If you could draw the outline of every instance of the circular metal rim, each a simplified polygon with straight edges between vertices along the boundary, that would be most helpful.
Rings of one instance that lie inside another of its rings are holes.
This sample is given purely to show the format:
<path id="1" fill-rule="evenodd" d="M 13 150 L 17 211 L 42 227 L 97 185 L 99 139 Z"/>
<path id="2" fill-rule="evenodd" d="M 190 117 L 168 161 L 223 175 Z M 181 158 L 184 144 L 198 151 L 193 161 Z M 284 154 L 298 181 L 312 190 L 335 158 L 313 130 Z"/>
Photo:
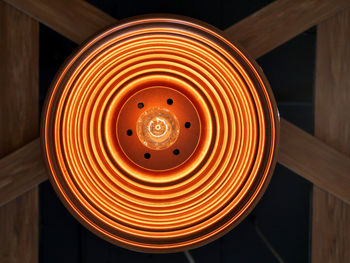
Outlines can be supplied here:
<path id="1" fill-rule="evenodd" d="M 127 18 L 119 21 L 115 24 L 106 28 L 95 34 L 82 43 L 66 60 L 62 65 L 55 77 L 46 96 L 42 112 L 40 134 L 41 132 L 41 144 L 44 162 L 50 175 L 49 178 L 52 185 L 61 201 L 74 217 L 89 230 L 101 238 L 121 247 L 140 252 L 165 253 L 181 252 L 182 251 L 199 247 L 219 238 L 226 234 L 236 226 L 252 211 L 263 195 L 271 179 L 277 160 L 278 149 L 280 136 L 279 123 L 279 114 L 276 102 L 269 84 L 262 70 L 255 61 L 239 44 L 231 40 L 227 40 L 231 38 L 225 35 L 226 33 L 204 22 L 195 19 L 177 15 L 161 14 L 156 14 L 154 15 L 145 15 Z M 274 124 L 275 141 L 273 150 L 271 164 L 265 180 L 259 191 L 247 209 L 242 213 L 238 219 L 219 232 L 202 241 L 189 245 L 162 249 L 164 248 L 151 248 L 136 246 L 124 243 L 110 237 L 104 234 L 93 227 L 89 223 L 82 219 L 80 215 L 72 208 L 67 200 L 63 196 L 58 187 L 53 180 L 49 163 L 49 158 L 46 153 L 45 140 L 45 125 L 48 107 L 48 98 L 51 97 L 54 87 L 54 85 L 69 63 L 70 60 L 81 50 L 85 47 L 93 40 L 107 30 L 132 21 L 147 19 L 156 19 L 169 19 L 182 20 L 202 26 L 221 36 L 233 45 L 238 48 L 245 58 L 251 63 L 261 79 L 266 89 L 272 107 Z"/>

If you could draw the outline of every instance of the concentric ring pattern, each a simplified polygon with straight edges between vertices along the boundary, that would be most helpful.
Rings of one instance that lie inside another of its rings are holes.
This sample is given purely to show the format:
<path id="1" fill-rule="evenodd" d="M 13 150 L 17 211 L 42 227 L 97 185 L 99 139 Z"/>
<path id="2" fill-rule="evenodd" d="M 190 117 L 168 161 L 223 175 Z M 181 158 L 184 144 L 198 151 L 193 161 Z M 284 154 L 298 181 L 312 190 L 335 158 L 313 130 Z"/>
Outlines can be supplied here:
<path id="1" fill-rule="evenodd" d="M 134 250 L 150 252 L 174 252 L 196 247 L 218 238 L 239 223 L 251 210 L 262 195 L 269 181 L 276 161 L 279 127 L 278 111 L 268 84 L 262 72 L 253 60 L 225 38 L 220 31 L 200 22 L 178 17 L 138 17 L 119 24 L 90 39 L 75 52 L 57 74 L 46 100 L 42 121 L 42 147 L 52 183 L 59 197 L 76 218 L 97 235 L 115 244 Z M 152 107 L 162 107 L 174 114 L 179 122 L 180 131 L 177 139 L 168 149 L 156 150 L 145 155 L 146 148 L 137 138 L 133 120 Z M 121 121 L 129 137 L 123 137 L 124 128 L 119 128 L 119 114 L 130 98 L 147 89 L 162 89 L 139 104 L 131 105 L 127 114 L 129 121 Z M 133 157 L 121 147 L 121 140 L 126 140 L 130 137 Z M 186 102 L 188 106 L 182 106 L 181 98 Z M 154 165 L 146 167 L 148 159 Z M 154 169 L 157 163 L 164 168 Z M 184 158 L 174 162 L 172 158 Z M 174 95 L 170 104 L 168 97 Z M 191 124 L 188 118 L 194 119 Z"/>

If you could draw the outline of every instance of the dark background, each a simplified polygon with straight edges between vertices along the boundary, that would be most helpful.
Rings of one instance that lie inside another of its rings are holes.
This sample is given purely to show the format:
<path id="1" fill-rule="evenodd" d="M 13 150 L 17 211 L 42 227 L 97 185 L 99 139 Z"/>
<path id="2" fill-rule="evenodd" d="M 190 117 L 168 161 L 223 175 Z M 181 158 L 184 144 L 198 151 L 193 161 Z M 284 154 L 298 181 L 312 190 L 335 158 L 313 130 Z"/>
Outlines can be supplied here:
<path id="1" fill-rule="evenodd" d="M 203 247 L 190 251 L 197 263 L 211 262 L 228 263 L 226 262 L 243 263 L 267 262 L 272 263 L 278 262 L 255 231 L 253 219 L 269 241 L 286 263 L 297 262 L 301 263 L 310 261 L 311 184 L 278 163 L 272 180 L 265 194 L 252 213 L 237 227 L 223 237 Z M 158 262 L 187 262 L 183 253 L 169 254 L 149 254 L 133 252 L 113 245 L 99 238 L 84 228 L 71 216 L 58 199 L 49 182 L 40 185 L 40 247 L 39 254 L 41 263 L 71 263 Z M 316 30 L 312 28 L 257 60 L 270 82 L 276 98 L 281 116 L 309 132 L 313 133 L 313 88 Z M 87 1 L 118 19 L 149 13 L 168 13 L 184 15 L 202 20 L 219 28 L 224 29 L 260 9 L 273 1 L 263 0 L 236 1 L 222 0 L 217 1 L 197 0 L 166 1 L 154 0 L 143 1 L 139 0 L 120 1 L 106 0 L 89 0 Z M 77 45 L 41 24 L 40 29 L 40 103 L 42 104 L 51 81 L 59 67 L 70 53 L 74 51 Z"/>

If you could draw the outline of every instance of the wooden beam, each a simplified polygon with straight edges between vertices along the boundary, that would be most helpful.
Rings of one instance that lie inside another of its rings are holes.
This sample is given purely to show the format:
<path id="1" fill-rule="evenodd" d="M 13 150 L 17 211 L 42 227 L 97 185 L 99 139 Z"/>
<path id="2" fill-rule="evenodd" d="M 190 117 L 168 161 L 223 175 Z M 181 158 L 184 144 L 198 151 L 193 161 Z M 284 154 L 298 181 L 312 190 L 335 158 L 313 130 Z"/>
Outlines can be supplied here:
<path id="1" fill-rule="evenodd" d="M 306 30 L 324 20 L 334 15 L 345 8 L 350 7 L 350 1 L 346 0 L 277 0 L 254 14 L 226 29 L 226 32 L 230 39 L 240 42 L 243 47 L 248 50 L 253 57 L 257 58 L 265 54 Z"/>
<path id="2" fill-rule="evenodd" d="M 279 153 L 278 158 L 278 162 L 285 166 L 314 184 L 338 197 L 339 198 L 350 204 L 350 157 L 347 156 L 339 152 L 296 126 L 285 120 L 281 119 L 281 133 Z"/>
<path id="3" fill-rule="evenodd" d="M 47 172 L 44 165 L 41 154 L 40 140 L 37 139 L 18 150 L 8 155 L 0 160 L 0 206 L 5 204 L 35 187 L 37 185 L 47 180 Z"/>
<path id="4" fill-rule="evenodd" d="M 315 135 L 319 138 L 340 151 L 345 154 L 350 155 L 350 53 L 350 11 L 346 11 L 318 25 L 316 64 L 315 103 Z M 313 193 L 312 262 L 326 262 L 339 263 L 350 262 L 350 205 L 343 202 L 333 195 L 326 192 L 315 186 Z M 350 179 L 350 168 L 348 168 L 345 176 Z M 345 186 L 350 195 L 350 185 Z M 337 166 L 338 162 L 335 160 L 331 165 Z"/>
<path id="5" fill-rule="evenodd" d="M 38 63 L 39 27 L 36 21 L 4 2 L 0 0 L 0 87 L 1 91 L 0 102 L 0 158 L 20 147 L 38 136 Z M 2 207 L 0 207 L 0 262 L 7 263 L 34 263 L 38 262 L 38 190 L 35 188 Z"/>
<path id="6" fill-rule="evenodd" d="M 30 1 L 26 0 L 5 0 L 5 1 L 44 24 L 71 40 L 79 44 L 95 33 L 116 22 L 117 20 L 90 4 L 85 1 L 75 0 L 34 0 Z"/>

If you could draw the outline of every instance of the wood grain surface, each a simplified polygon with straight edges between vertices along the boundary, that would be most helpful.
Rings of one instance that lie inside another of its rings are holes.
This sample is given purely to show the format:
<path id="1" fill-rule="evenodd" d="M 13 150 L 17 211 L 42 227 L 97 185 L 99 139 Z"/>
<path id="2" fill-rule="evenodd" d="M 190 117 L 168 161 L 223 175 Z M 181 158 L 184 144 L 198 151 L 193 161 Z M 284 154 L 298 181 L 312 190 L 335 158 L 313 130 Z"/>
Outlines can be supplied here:
<path id="1" fill-rule="evenodd" d="M 345 154 L 350 156 L 350 44 L 350 11 L 346 11 L 322 23 L 318 27 L 316 63 L 315 104 L 315 135 L 322 140 Z M 343 202 L 333 195 L 326 192 L 315 186 L 313 194 L 312 257 L 312 262 L 341 263 L 350 262 L 350 205 Z M 331 165 L 338 168 L 338 162 L 334 161 Z M 350 177 L 350 168 L 345 175 L 349 179 Z M 350 186 L 347 186 L 347 190 L 350 194 Z"/>
<path id="2" fill-rule="evenodd" d="M 90 4 L 85 1 L 77 0 L 34 0 L 30 1 L 26 0 L 5 0 L 5 1 L 44 24 L 71 40 L 79 44 L 95 33 L 116 22 L 117 20 Z"/>
<path id="3" fill-rule="evenodd" d="M 41 154 L 40 140 L 37 139 L 18 150 L 8 155 L 0 160 L 0 206 L 5 204 L 26 192 L 47 179 L 47 172 L 44 165 Z"/>
<path id="4" fill-rule="evenodd" d="M 226 29 L 226 33 L 228 34 L 230 39 L 238 41 L 249 51 L 252 56 L 256 58 L 263 55 L 313 26 L 333 15 L 345 8 L 350 6 L 350 1 L 346 0 L 277 0 L 254 14 Z"/>
<path id="5" fill-rule="evenodd" d="M 34 20 L 6 3 L 0 1 L 0 121 L 0 157 L 4 156 L 29 142 L 38 136 L 38 43 L 39 39 L 38 30 L 38 23 Z M 38 193 L 37 188 L 35 188 L 9 203 L 4 206 L 0 207 L 0 263 L 33 263 L 38 261 Z"/>
<path id="6" fill-rule="evenodd" d="M 282 119 L 281 122 L 281 135 L 278 162 L 285 166 L 314 184 L 327 191 L 350 204 L 350 157 L 347 156 L 337 151 L 326 144 L 287 121 Z"/>

